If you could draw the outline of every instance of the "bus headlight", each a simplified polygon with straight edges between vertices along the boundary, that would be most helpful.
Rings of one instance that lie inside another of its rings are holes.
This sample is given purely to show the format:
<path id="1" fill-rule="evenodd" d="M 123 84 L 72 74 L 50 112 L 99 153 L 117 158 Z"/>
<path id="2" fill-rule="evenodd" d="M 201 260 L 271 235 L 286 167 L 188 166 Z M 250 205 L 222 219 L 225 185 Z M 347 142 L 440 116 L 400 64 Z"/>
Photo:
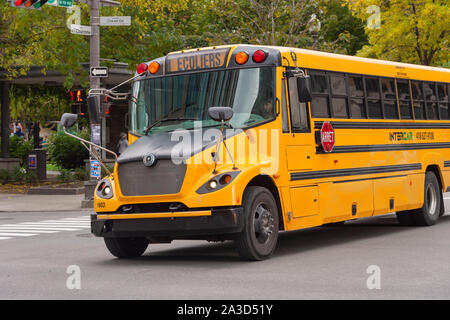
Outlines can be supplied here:
<path id="1" fill-rule="evenodd" d="M 211 192 L 219 190 L 223 188 L 229 184 L 240 172 L 241 171 L 235 171 L 231 172 L 228 172 L 220 174 L 214 177 L 201 186 L 196 192 L 199 194 L 202 194 Z"/>
<path id="2" fill-rule="evenodd" d="M 108 199 L 112 198 L 113 194 L 113 191 L 111 183 L 109 179 L 105 179 L 101 181 L 96 188 L 96 192 L 95 190 L 97 196 L 104 199 Z"/>

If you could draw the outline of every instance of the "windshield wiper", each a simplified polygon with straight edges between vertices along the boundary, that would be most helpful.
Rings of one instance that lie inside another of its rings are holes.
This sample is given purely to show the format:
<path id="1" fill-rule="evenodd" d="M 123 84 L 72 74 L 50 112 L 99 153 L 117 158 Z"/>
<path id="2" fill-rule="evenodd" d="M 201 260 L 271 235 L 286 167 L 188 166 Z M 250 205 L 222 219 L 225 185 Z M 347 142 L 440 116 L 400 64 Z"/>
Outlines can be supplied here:
<path id="1" fill-rule="evenodd" d="M 163 122 L 170 121 L 179 121 L 190 120 L 194 121 L 198 119 L 196 118 L 191 118 L 180 117 L 176 118 L 163 118 L 156 121 L 146 129 L 145 134 L 146 136 L 150 130 L 150 129 Z"/>

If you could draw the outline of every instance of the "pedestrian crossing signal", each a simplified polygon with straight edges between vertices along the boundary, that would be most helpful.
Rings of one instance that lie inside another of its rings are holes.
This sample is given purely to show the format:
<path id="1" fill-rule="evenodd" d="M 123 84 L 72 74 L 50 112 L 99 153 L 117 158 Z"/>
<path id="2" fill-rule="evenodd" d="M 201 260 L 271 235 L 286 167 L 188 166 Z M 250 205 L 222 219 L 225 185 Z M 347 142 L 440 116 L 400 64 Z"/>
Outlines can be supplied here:
<path id="1" fill-rule="evenodd" d="M 86 91 L 82 89 L 77 89 L 79 90 L 73 90 L 69 92 L 70 98 L 72 102 L 77 103 L 85 103 L 86 101 Z"/>

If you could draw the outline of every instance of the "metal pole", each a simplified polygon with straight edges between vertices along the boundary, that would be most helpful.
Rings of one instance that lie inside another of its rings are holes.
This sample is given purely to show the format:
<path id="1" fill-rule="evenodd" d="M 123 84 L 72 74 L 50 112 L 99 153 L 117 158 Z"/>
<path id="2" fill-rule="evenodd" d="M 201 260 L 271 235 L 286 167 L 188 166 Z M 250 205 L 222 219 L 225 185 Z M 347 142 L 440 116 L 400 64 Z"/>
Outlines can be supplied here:
<path id="1" fill-rule="evenodd" d="M 9 153 L 9 140 L 10 132 L 9 127 L 10 121 L 9 98 L 9 83 L 5 81 L 6 82 L 2 82 L 2 87 L 1 110 L 1 158 L 9 158 L 10 154 Z"/>

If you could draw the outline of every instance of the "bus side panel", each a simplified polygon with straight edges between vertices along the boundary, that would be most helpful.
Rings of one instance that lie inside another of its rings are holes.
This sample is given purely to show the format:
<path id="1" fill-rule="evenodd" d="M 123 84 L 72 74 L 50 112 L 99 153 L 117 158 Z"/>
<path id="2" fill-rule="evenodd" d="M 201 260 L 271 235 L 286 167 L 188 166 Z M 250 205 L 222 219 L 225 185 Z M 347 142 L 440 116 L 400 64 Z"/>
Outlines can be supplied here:
<path id="1" fill-rule="evenodd" d="M 402 176 L 400 177 L 396 177 L 381 179 L 376 179 L 373 181 L 374 187 L 374 215 L 382 214 L 390 212 L 406 210 L 410 208 L 410 204 L 415 204 L 417 201 L 414 194 L 414 189 L 418 189 L 418 184 L 413 186 L 412 179 L 408 176 Z"/>
<path id="2" fill-rule="evenodd" d="M 294 230 L 322 225 L 322 218 L 319 213 L 318 204 L 318 186 L 312 186 L 310 187 L 303 187 L 295 188 L 285 187 L 281 189 L 282 191 L 283 204 L 287 217 L 285 217 L 285 230 Z M 302 205 L 302 200 L 305 206 Z"/>
<path id="3" fill-rule="evenodd" d="M 328 223 L 364 217 L 371 216 L 373 213 L 374 206 L 373 199 L 373 183 L 371 179 L 367 179 L 369 180 L 321 184 L 320 186 L 319 205 L 324 218 L 324 223 Z"/>

